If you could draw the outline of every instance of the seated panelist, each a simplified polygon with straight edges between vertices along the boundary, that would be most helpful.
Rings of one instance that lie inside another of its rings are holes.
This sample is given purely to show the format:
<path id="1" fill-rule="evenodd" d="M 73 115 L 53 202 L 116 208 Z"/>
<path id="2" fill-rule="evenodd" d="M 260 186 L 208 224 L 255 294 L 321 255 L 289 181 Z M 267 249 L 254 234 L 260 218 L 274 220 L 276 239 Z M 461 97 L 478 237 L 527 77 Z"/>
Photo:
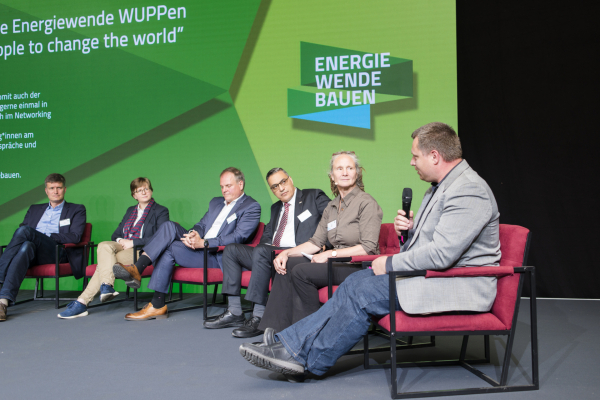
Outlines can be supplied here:
<path id="1" fill-rule="evenodd" d="M 98 264 L 95 272 L 88 284 L 77 300 L 68 304 L 66 310 L 58 315 L 59 318 L 70 319 L 88 315 L 87 306 L 100 291 L 100 300 L 104 303 L 116 297 L 119 293 L 114 290 L 114 282 L 113 265 L 118 262 L 125 264 L 132 264 L 134 257 L 134 246 L 145 245 L 153 236 L 162 223 L 169 221 L 169 210 L 154 201 L 152 184 L 148 178 L 140 177 L 133 180 L 130 184 L 131 195 L 139 204 L 128 208 L 121 222 L 112 235 L 111 240 L 102 242 L 98 245 L 97 254 Z"/>
<path id="2" fill-rule="evenodd" d="M 10 242 L 0 258 L 0 283 L 2 287 L 0 291 L 0 321 L 6 320 L 7 314 L 7 306 L 15 302 L 18 291 L 27 273 L 28 268 L 35 265 L 56 263 L 56 244 L 79 243 L 85 230 L 86 220 L 86 210 L 84 205 L 69 203 L 64 200 L 67 188 L 65 178 L 60 174 L 54 173 L 47 176 L 45 180 L 45 191 L 50 203 L 30 206 L 21 225 L 15 232 Z M 61 263 L 69 262 L 74 276 L 78 279 L 84 275 L 85 269 L 82 263 L 84 248 L 69 248 L 61 250 L 60 259 Z"/>
<path id="3" fill-rule="evenodd" d="M 318 289 L 327 286 L 328 277 L 327 270 L 327 260 L 331 257 L 344 257 L 379 254 L 379 236 L 383 214 L 382 210 L 374 198 L 365 192 L 362 179 L 363 169 L 358 158 L 354 152 L 342 151 L 333 154 L 330 163 L 329 178 L 332 192 L 336 196 L 326 207 L 314 235 L 306 242 L 280 253 L 274 260 L 274 267 L 277 272 L 264 314 L 259 326 L 260 331 L 270 327 L 280 331 L 318 310 L 320 306 Z M 333 284 L 338 285 L 351 274 L 358 271 L 359 267 L 341 263 L 334 263 L 333 274 Z M 318 253 L 328 241 L 334 249 Z M 302 253 L 314 256 L 309 261 Z"/>
<path id="4" fill-rule="evenodd" d="M 245 343 L 240 347 L 240 353 L 252 364 L 288 375 L 288 379 L 295 382 L 302 380 L 308 372 L 322 376 L 367 333 L 373 316 L 380 318 L 388 314 L 391 300 L 407 314 L 425 314 L 455 311 L 488 312 L 495 301 L 497 280 L 493 277 L 458 277 L 439 279 L 426 279 L 423 275 L 396 280 L 397 298 L 390 300 L 389 271 L 404 271 L 442 270 L 453 267 L 497 266 L 501 258 L 499 235 L 499 216 L 498 207 L 490 187 L 463 159 L 460 141 L 454 130 L 446 124 L 435 122 L 419 128 L 412 133 L 413 142 L 411 163 L 421 179 L 433 185 L 426 191 L 416 218 L 400 209 L 394 223 L 397 233 L 408 230 L 408 241 L 403 245 L 400 253 L 390 257 L 379 257 L 372 264 L 372 268 L 355 273 L 341 284 L 331 299 L 316 312 L 281 332 L 267 329 L 261 345 Z"/>
<path id="5" fill-rule="evenodd" d="M 210 247 L 223 246 L 235 243 L 243 243 L 249 240 L 259 224 L 261 209 L 259 203 L 249 196 L 244 194 L 245 184 L 244 174 L 237 168 L 229 167 L 220 174 L 220 184 L 223 197 L 215 197 L 210 201 L 208 210 L 199 222 L 189 231 L 178 224 L 170 221 L 162 224 L 154 236 L 144 247 L 144 251 L 135 265 L 128 265 L 117 262 L 113 267 L 114 277 L 124 280 L 129 287 L 140 288 L 141 274 L 148 265 L 153 264 L 154 270 L 148 287 L 155 291 L 153 298 L 141 311 L 125 315 L 125 320 L 142 320 L 167 318 L 168 314 L 165 301 L 176 262 L 180 267 L 195 268 L 222 268 L 222 253 L 210 254 L 208 258 L 208 265 L 204 265 L 203 249 L 207 240 Z"/>
<path id="6" fill-rule="evenodd" d="M 228 295 L 228 309 L 218 317 L 205 321 L 204 328 L 213 328 L 238 327 L 231 332 L 233 336 L 246 338 L 263 334 L 258 328 L 267 302 L 273 267 L 271 256 L 273 250 L 288 249 L 305 242 L 312 237 L 320 221 L 323 211 L 330 200 L 321 189 L 297 189 L 292 179 L 283 168 L 273 168 L 265 176 L 271 190 L 279 200 L 272 205 L 270 220 L 266 226 L 259 245 L 254 248 L 243 244 L 231 244 L 225 247 L 223 258 L 223 282 L 222 293 Z M 253 317 L 246 320 L 242 312 L 240 296 L 241 290 L 241 277 L 244 269 L 253 271 L 251 277 L 245 299 L 254 302 Z"/>

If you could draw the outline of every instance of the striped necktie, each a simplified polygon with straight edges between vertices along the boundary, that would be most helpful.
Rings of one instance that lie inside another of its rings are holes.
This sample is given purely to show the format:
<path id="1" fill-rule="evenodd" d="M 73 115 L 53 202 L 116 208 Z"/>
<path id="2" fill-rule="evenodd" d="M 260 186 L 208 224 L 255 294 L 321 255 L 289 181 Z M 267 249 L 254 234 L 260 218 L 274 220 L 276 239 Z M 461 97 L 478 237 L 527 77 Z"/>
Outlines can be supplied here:
<path id="1" fill-rule="evenodd" d="M 273 242 L 273 246 L 278 247 L 280 246 L 280 242 L 287 224 L 289 207 L 289 202 L 285 203 L 285 207 L 284 212 L 278 227 L 275 238 Z"/>

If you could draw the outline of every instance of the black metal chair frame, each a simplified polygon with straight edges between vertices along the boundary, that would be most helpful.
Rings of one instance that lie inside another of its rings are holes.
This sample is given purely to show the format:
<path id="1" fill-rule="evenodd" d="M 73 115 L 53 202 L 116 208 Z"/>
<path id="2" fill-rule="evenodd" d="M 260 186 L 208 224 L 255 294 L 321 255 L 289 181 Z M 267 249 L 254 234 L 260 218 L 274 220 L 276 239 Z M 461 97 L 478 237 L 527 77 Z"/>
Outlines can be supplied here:
<path id="1" fill-rule="evenodd" d="M 205 266 L 203 269 L 203 281 L 202 285 L 203 289 L 203 304 L 201 305 L 184 307 L 168 311 L 170 313 L 190 310 L 194 309 L 203 308 L 203 319 L 207 320 L 208 307 L 218 304 L 223 304 L 215 302 L 218 290 L 218 285 L 223 282 L 207 283 L 208 277 L 208 270 Z M 169 299 L 166 304 L 177 302 L 183 300 L 183 293 L 182 286 L 184 283 L 198 285 L 198 282 L 178 281 L 172 281 L 170 285 Z M 208 265 L 208 253 L 215 253 L 218 251 L 218 247 L 204 247 L 203 250 L 204 262 L 204 266 Z M 172 298 L 174 282 L 179 284 L 179 295 L 177 299 L 173 300 Z M 134 308 L 137 312 L 140 310 L 138 303 L 138 290 L 134 289 Z M 209 284 L 214 286 L 212 299 L 212 303 L 208 303 L 208 294 L 207 292 Z M 136 246 L 134 253 L 134 262 L 137 262 L 137 250 L 143 248 L 143 246 Z"/>
<path id="2" fill-rule="evenodd" d="M 417 276 L 425 276 L 426 271 L 397 271 L 390 273 L 390 330 L 389 334 L 391 344 L 398 334 L 449 336 L 463 336 L 462 344 L 459 358 L 454 360 L 413 362 L 396 362 L 396 352 L 392 352 L 390 363 L 379 365 L 369 365 L 369 357 L 368 346 L 365 346 L 364 361 L 365 369 L 391 367 L 391 397 L 395 399 L 421 397 L 430 397 L 519 391 L 538 390 L 539 384 L 536 293 L 535 289 L 535 267 L 515 267 L 515 273 L 520 273 L 517 296 L 511 330 L 469 331 L 402 332 L 396 330 L 395 311 L 396 286 L 395 281 L 396 277 Z M 408 392 L 398 392 L 397 383 L 397 367 L 410 367 L 449 366 L 448 365 L 461 366 L 492 386 L 488 387 L 430 391 Z M 530 288 L 531 292 L 530 305 L 532 376 L 532 384 L 511 386 L 507 385 L 508 371 L 516 329 L 520 300 L 525 274 L 530 277 Z M 500 382 L 493 379 L 479 370 L 472 366 L 472 364 L 490 363 L 490 348 L 489 335 L 507 335 L 507 341 L 505 353 L 503 360 Z M 484 335 L 484 359 L 465 360 L 469 335 Z"/>
<path id="3" fill-rule="evenodd" d="M 67 277 L 72 275 L 59 276 L 59 267 L 61 255 L 61 250 L 65 248 L 65 244 L 57 244 L 55 252 L 55 275 L 51 276 L 35 277 L 26 276 L 25 279 L 36 279 L 34 290 L 33 298 L 15 302 L 14 305 L 22 304 L 31 301 L 55 301 L 55 309 L 61 308 L 67 305 L 66 303 L 61 305 L 59 301 L 73 301 L 78 298 L 60 298 L 59 281 L 60 277 Z M 43 280 L 47 278 L 55 280 L 55 297 L 44 297 L 44 289 Z M 90 242 L 84 246 L 84 256 L 82 259 L 82 266 L 86 264 L 86 259 L 89 259 L 89 249 L 93 242 Z M 0 246 L 0 256 L 2 255 L 7 245 Z"/>
<path id="4" fill-rule="evenodd" d="M 394 341 L 387 332 L 377 329 L 376 325 L 373 323 L 366 336 L 364 336 L 363 349 L 357 349 L 348 351 L 345 355 L 361 354 L 366 351 L 372 353 L 390 351 L 391 346 L 385 345 L 369 349 L 369 335 L 382 337 L 390 339 L 390 345 L 394 347 L 394 342 L 397 350 L 430 347 L 435 347 L 435 336 L 431 335 L 428 342 L 413 343 L 415 335 L 406 335 L 406 339 L 398 337 L 396 337 Z M 353 257 L 330 257 L 327 262 L 328 280 L 328 299 L 331 299 L 333 292 L 333 263 L 335 262 L 339 263 L 350 262 Z M 372 261 L 363 261 L 360 265 L 356 264 L 357 268 L 366 269 L 371 265 Z"/>

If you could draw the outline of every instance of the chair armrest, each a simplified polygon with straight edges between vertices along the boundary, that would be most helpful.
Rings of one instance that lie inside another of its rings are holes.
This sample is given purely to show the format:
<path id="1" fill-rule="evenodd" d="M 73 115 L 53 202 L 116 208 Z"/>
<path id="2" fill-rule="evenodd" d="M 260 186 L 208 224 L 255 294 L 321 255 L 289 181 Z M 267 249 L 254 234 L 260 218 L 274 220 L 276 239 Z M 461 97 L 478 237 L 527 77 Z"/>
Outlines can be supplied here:
<path id="1" fill-rule="evenodd" d="M 223 250 L 225 246 L 217 246 L 213 247 L 205 247 L 200 249 L 205 250 L 209 253 L 213 254 L 218 252 L 223 251 Z"/>
<path id="2" fill-rule="evenodd" d="M 502 267 L 504 266 L 490 267 L 485 266 L 481 267 L 456 267 L 441 271 L 435 270 L 430 270 L 426 271 L 426 278 L 438 278 L 461 277 L 495 277 L 510 276 L 514 275 L 514 267 Z"/>
<path id="3" fill-rule="evenodd" d="M 349 261 L 355 263 L 362 262 L 373 261 L 378 258 L 383 257 L 389 257 L 399 253 L 394 253 L 396 254 L 385 254 L 373 255 L 355 256 L 351 257 L 351 261 Z"/>
<path id="4" fill-rule="evenodd" d="M 61 244 L 62 248 L 77 248 L 86 246 L 90 243 L 86 242 L 82 242 L 75 244 L 76 243 L 71 243 Z"/>

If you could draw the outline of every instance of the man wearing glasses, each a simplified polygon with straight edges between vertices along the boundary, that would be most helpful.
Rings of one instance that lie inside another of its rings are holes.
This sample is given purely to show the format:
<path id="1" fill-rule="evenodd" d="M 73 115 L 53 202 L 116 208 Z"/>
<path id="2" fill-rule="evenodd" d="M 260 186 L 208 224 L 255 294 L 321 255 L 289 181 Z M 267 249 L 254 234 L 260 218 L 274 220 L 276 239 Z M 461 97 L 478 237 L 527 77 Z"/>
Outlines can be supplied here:
<path id="1" fill-rule="evenodd" d="M 279 201 L 272 205 L 270 221 L 266 226 L 260 244 L 255 248 L 239 244 L 231 244 L 226 247 L 223 256 L 223 280 L 222 293 L 228 295 L 228 309 L 222 314 L 205 322 L 203 327 L 211 329 L 237 327 L 231 334 L 236 337 L 245 338 L 259 335 L 264 333 L 258 329 L 267 301 L 273 265 L 271 259 L 271 252 L 275 250 L 291 248 L 310 239 L 316 230 L 324 210 L 330 200 L 321 189 L 306 189 L 302 190 L 295 188 L 292 178 L 281 168 L 273 168 L 267 174 L 266 179 L 272 191 Z M 246 320 L 242 312 L 240 298 L 242 269 L 252 270 L 252 274 L 245 299 L 254 302 L 253 317 Z"/>
<path id="2" fill-rule="evenodd" d="M 135 265 L 125 265 L 118 263 L 113 266 L 113 271 L 116 278 L 123 279 L 128 286 L 134 288 L 140 288 L 141 273 L 148 265 L 153 264 L 154 268 L 148 287 L 155 291 L 153 298 L 143 309 L 136 313 L 130 313 L 125 316 L 125 320 L 143 320 L 168 318 L 165 296 L 168 291 L 175 263 L 183 267 L 192 268 L 221 268 L 221 253 L 209 254 L 208 265 L 204 265 L 203 249 L 207 240 L 210 247 L 223 246 L 235 243 L 244 243 L 249 240 L 259 224 L 261 208 L 257 201 L 244 194 L 245 182 L 244 174 L 237 168 L 229 167 L 220 174 L 221 197 L 215 197 L 210 201 L 208 210 L 201 220 L 189 231 L 177 223 L 169 221 L 162 224 L 152 239 L 144 247 L 144 251 Z"/>

